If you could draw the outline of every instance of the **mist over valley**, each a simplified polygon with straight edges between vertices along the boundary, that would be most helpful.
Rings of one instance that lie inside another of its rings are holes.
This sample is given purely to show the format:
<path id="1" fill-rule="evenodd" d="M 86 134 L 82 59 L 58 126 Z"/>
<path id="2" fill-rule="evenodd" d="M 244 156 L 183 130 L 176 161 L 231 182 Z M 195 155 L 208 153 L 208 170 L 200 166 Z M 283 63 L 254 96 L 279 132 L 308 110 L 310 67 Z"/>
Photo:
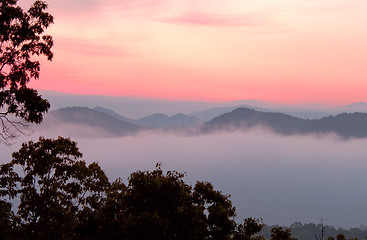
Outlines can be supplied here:
<path id="1" fill-rule="evenodd" d="M 38 127 L 44 129 L 61 129 L 61 133 L 66 131 L 72 133 L 73 136 L 125 136 L 153 130 L 160 130 L 166 132 L 178 133 L 186 135 L 192 135 L 209 134 L 215 132 L 240 131 L 247 131 L 253 128 L 263 128 L 280 135 L 312 135 L 335 134 L 341 138 L 367 138 L 367 113 L 360 112 L 348 113 L 341 113 L 333 116 L 331 115 L 317 119 L 306 119 L 264 109 L 260 109 L 247 106 L 248 107 L 230 108 L 218 108 L 205 110 L 201 112 L 201 120 L 198 113 L 191 115 L 179 113 L 170 116 L 161 113 L 157 113 L 144 117 L 136 119 L 128 118 L 117 113 L 107 108 L 99 107 L 90 108 L 86 107 L 69 107 L 51 111 L 45 118 L 44 124 Z M 204 116 L 205 112 L 214 117 L 206 121 L 208 115 Z M 76 132 L 73 128 L 73 125 L 79 126 Z M 228 112 L 220 114 L 227 109 Z"/>
<path id="2" fill-rule="evenodd" d="M 173 126 L 162 127 L 142 125 L 138 120 L 113 116 L 113 112 L 106 113 L 107 109 L 95 109 L 83 107 L 74 107 L 52 111 L 46 116 L 44 124 L 34 128 L 34 133 L 28 137 L 23 137 L 9 148 L 2 146 L 1 156 L 2 162 L 8 161 L 12 151 L 17 151 L 21 143 L 30 138 L 36 140 L 41 135 L 46 137 L 69 136 L 76 141 L 87 162 L 98 162 L 111 179 L 119 177 L 126 180 L 131 172 L 138 170 L 152 170 L 157 162 L 162 162 L 164 170 L 174 170 L 187 173 L 186 182 L 193 184 L 198 180 L 212 182 L 216 188 L 226 194 L 230 194 L 238 213 L 238 219 L 249 217 L 262 217 L 266 224 L 289 225 L 296 221 L 318 223 L 322 217 L 326 224 L 344 227 L 357 227 L 367 222 L 367 211 L 365 207 L 367 193 L 365 189 L 367 162 L 366 136 L 353 135 L 343 136 L 341 132 L 329 131 L 331 124 L 320 125 L 329 127 L 326 131 L 316 130 L 305 132 L 299 131 L 285 132 L 275 128 L 274 119 L 278 119 L 279 126 L 295 127 L 282 118 L 289 119 L 291 123 L 314 121 L 336 121 L 340 118 L 343 122 L 358 119 L 365 119 L 365 114 L 344 114 L 316 120 L 307 120 L 272 112 L 262 112 L 244 108 L 240 108 L 221 115 L 207 122 L 201 121 L 190 126 Z M 367 125 L 364 120 L 361 125 L 351 124 L 354 128 L 359 127 L 363 134 Z M 239 114 L 241 120 L 236 126 L 233 116 Z M 167 115 L 159 115 L 166 120 L 173 120 Z M 244 111 L 250 118 L 242 119 Z M 229 117 L 232 121 L 223 121 Z M 255 125 L 256 121 L 264 123 Z"/>

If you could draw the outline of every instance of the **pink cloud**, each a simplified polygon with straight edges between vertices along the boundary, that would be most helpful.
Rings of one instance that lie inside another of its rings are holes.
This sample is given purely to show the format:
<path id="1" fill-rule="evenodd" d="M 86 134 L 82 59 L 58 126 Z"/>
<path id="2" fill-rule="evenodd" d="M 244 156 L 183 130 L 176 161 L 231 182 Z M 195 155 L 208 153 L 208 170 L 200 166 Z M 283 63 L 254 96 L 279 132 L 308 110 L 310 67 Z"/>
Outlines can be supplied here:
<path id="1" fill-rule="evenodd" d="M 173 24 L 184 24 L 205 25 L 212 26 L 233 27 L 245 27 L 243 26 L 249 27 L 261 25 L 262 21 L 258 17 L 239 14 L 214 14 L 198 13 L 193 12 L 187 13 L 176 17 L 170 18 L 165 18 L 160 21 Z"/>
<path id="2" fill-rule="evenodd" d="M 309 0 L 307 1 L 280 1 L 274 4 L 270 4 L 267 8 L 273 12 L 293 12 L 301 13 L 299 12 L 310 14 L 310 13 L 315 14 L 334 14 L 335 11 L 343 11 L 347 9 L 361 7 L 366 6 L 366 0 L 351 0 L 347 1 L 343 0 Z"/>
<path id="3" fill-rule="evenodd" d="M 107 43 L 100 40 L 91 41 L 83 39 L 68 39 L 57 38 L 55 41 L 55 50 L 57 51 L 70 52 L 76 54 L 88 56 L 99 56 L 116 57 L 120 57 L 125 55 L 126 53 L 122 50 L 120 45 L 118 48 L 111 46 Z"/>
<path id="4" fill-rule="evenodd" d="M 122 1 L 110 0 L 77 0 L 79 1 L 71 0 L 65 0 L 61 1 L 56 1 L 49 4 L 49 7 L 52 12 L 67 16 L 76 14 L 80 15 L 91 14 L 97 14 L 102 11 L 106 9 L 116 11 L 121 11 L 123 12 L 131 10 L 148 10 L 156 7 L 162 4 L 166 0 L 126 0 Z M 28 0 L 26 1 L 32 1 Z"/>

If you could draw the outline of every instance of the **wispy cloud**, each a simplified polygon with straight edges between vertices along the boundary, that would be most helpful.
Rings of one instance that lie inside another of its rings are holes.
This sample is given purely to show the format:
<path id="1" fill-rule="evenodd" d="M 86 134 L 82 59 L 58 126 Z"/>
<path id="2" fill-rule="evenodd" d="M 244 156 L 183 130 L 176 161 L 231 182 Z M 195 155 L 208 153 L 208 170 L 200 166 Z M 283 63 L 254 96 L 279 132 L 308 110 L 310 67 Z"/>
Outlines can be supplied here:
<path id="1" fill-rule="evenodd" d="M 165 2 L 165 0 L 126 0 L 122 1 L 114 0 L 77 0 L 79 1 L 71 0 L 64 0 L 62 1 L 56 1 L 49 4 L 50 9 L 55 12 L 60 13 L 63 15 L 68 15 L 77 13 L 80 14 L 86 14 L 97 13 L 105 11 L 117 11 L 126 12 L 132 10 L 132 11 L 139 10 L 147 10 L 159 7 L 159 6 Z"/>
<path id="2" fill-rule="evenodd" d="M 121 48 L 121 46 L 118 48 L 109 45 L 105 43 L 100 43 L 104 41 L 99 40 L 93 41 L 88 41 L 84 39 L 76 39 L 58 38 L 55 43 L 55 48 L 62 51 L 67 52 L 71 52 L 75 54 L 90 56 L 99 56 L 116 57 L 120 57 L 126 54 Z"/>
<path id="3" fill-rule="evenodd" d="M 263 21 L 258 17 L 248 15 L 240 14 L 213 14 L 194 12 L 190 12 L 174 17 L 161 19 L 160 21 L 173 24 L 184 24 L 203 25 L 212 26 L 233 27 L 248 27 L 257 26 L 263 24 Z"/>
<path id="4" fill-rule="evenodd" d="M 279 1 L 275 3 L 270 4 L 265 7 L 272 12 L 277 12 L 300 13 L 300 12 L 310 14 L 308 13 L 317 14 L 322 14 L 333 13 L 336 11 L 342 11 L 362 6 L 362 5 L 366 6 L 367 2 L 363 0 L 351 0 L 347 1 L 343 0 L 314 0 L 304 1 L 282 0 L 284 1 Z"/>

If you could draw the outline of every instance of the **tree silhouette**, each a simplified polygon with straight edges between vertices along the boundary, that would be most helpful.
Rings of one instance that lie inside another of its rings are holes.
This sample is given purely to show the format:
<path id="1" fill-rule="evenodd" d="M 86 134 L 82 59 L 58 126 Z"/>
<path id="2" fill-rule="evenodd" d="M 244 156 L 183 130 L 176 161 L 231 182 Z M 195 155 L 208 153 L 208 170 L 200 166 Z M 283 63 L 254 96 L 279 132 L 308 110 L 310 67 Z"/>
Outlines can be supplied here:
<path id="1" fill-rule="evenodd" d="M 276 227 L 271 230 L 271 240 L 298 240 L 295 238 L 291 237 L 291 229 L 287 229 L 283 230 L 282 227 Z"/>
<path id="2" fill-rule="evenodd" d="M 12 234 L 12 222 L 13 218 L 11 208 L 11 204 L 3 200 L 0 200 L 0 239 L 10 239 L 10 237 Z"/>
<path id="3" fill-rule="evenodd" d="M 13 219 L 10 215 L 8 203 L 2 201 L 2 210 L 10 216 L 4 219 L 6 226 L 10 226 L 11 221 L 18 222 L 18 227 L 13 230 L 13 237 L 24 239 L 65 239 L 74 237 L 81 222 L 85 221 L 92 213 L 99 209 L 104 197 L 105 189 L 109 187 L 109 180 L 96 162 L 89 165 L 81 159 L 82 155 L 76 147 L 76 143 L 67 138 L 60 137 L 55 140 L 41 138 L 35 143 L 31 141 L 22 145 L 21 149 L 13 154 L 13 160 L 9 163 L 0 165 L 0 196 L 4 198 L 17 198 L 19 202 L 18 210 Z"/>
<path id="4" fill-rule="evenodd" d="M 174 171 L 163 172 L 159 163 L 154 171 L 136 171 L 131 174 L 126 185 L 119 179 L 111 183 L 97 163 L 87 165 L 77 147 L 76 143 L 67 138 L 47 139 L 41 137 L 38 142 L 32 142 L 24 143 L 18 152 L 13 153 L 11 162 L 0 165 L 0 209 L 1 237 L 7 239 L 127 239 L 188 240 L 192 239 L 205 240 L 260 240 L 264 238 L 254 236 L 264 227 L 260 219 L 247 218 L 243 224 L 237 225 L 235 221 L 236 212 L 228 196 L 214 189 L 213 185 L 208 182 L 197 182 L 193 187 L 183 180 L 185 174 Z M 19 205 L 16 212 L 12 212 L 9 200 L 14 198 L 18 199 Z"/>
<path id="5" fill-rule="evenodd" d="M 47 101 L 40 96 L 37 91 L 27 86 L 30 80 L 39 78 L 40 65 L 39 61 L 34 60 L 34 56 L 45 55 L 50 62 L 54 56 L 51 50 L 53 44 L 52 37 L 44 34 L 45 29 L 49 27 L 53 22 L 53 17 L 45 11 L 47 5 L 45 1 L 36 0 L 30 8 L 26 11 L 17 5 L 17 0 L 2 0 L 0 3 L 0 120 L 1 124 L 0 137 L 0 142 L 7 144 L 16 136 L 16 132 L 22 132 L 23 127 L 27 126 L 27 123 L 34 123 L 38 124 L 42 121 L 44 113 L 49 109 L 50 105 Z"/>
<path id="6" fill-rule="evenodd" d="M 243 224 L 241 224 L 237 226 L 237 230 L 234 236 L 234 240 L 264 240 L 266 239 L 262 236 L 258 236 L 257 234 L 262 230 L 265 225 L 263 224 L 262 219 L 258 219 L 252 218 L 251 217 L 245 219 Z"/>

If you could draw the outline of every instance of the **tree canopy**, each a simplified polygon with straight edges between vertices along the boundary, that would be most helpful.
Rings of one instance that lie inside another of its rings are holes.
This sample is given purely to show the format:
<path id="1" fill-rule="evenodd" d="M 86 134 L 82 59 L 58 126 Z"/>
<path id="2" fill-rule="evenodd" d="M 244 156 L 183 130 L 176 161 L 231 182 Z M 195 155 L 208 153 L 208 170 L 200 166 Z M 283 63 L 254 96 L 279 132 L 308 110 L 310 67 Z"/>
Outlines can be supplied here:
<path id="1" fill-rule="evenodd" d="M 292 237 L 291 236 L 291 229 L 288 228 L 283 230 L 283 228 L 281 227 L 276 227 L 271 230 L 271 240 L 297 240 L 296 238 Z"/>
<path id="2" fill-rule="evenodd" d="M 27 84 L 33 79 L 38 79 L 40 70 L 40 62 L 34 59 L 34 56 L 44 56 L 51 61 L 53 57 L 51 49 L 53 45 L 53 40 L 51 36 L 44 33 L 47 28 L 53 23 L 53 18 L 49 13 L 45 12 L 47 5 L 45 1 L 36 0 L 30 8 L 26 11 L 17 5 L 17 0 L 2 0 L 0 3 L 0 119 L 1 123 L 0 138 L 0 142 L 8 144 L 10 140 L 16 136 L 16 131 L 21 131 L 24 126 L 28 123 L 40 123 L 43 118 L 43 114 L 48 111 L 50 106 L 49 102 L 41 97 L 36 90 L 28 87 Z"/>
<path id="3" fill-rule="evenodd" d="M 216 190 L 210 182 L 198 182 L 193 186 L 185 183 L 184 179 L 185 174 L 174 171 L 163 171 L 159 163 L 153 171 L 136 171 L 131 174 L 126 185 L 120 179 L 110 182 L 104 172 L 97 163 L 88 164 L 82 159 L 82 155 L 74 142 L 67 138 L 47 139 L 41 137 L 37 143 L 32 141 L 23 144 L 20 151 L 13 153 L 11 162 L 0 165 L 0 206 L 2 234 L 9 239 L 127 239 L 131 240 L 140 239 L 197 239 L 204 240 L 257 239 L 256 234 L 260 232 L 263 226 L 261 219 L 245 219 L 243 224 L 238 225 L 235 221 L 236 213 L 228 196 Z M 18 199 L 19 203 L 15 212 L 11 208 L 11 199 Z"/>
<path id="4" fill-rule="evenodd" d="M 41 138 L 35 143 L 31 141 L 22 145 L 21 149 L 17 152 L 13 154 L 13 158 L 11 162 L 6 164 L 2 164 L 0 170 L 0 195 L 9 199 L 17 198 L 19 202 L 18 210 L 13 219 L 13 223 L 16 224 L 15 229 L 21 229 L 20 233 L 30 239 L 64 239 L 70 237 L 70 232 L 74 232 L 80 220 L 80 216 L 84 216 L 86 212 L 91 212 L 98 209 L 104 195 L 105 190 L 109 185 L 108 179 L 105 174 L 98 165 L 94 163 L 87 165 L 86 162 L 80 159 L 82 155 L 78 150 L 76 143 L 66 138 L 59 138 L 55 140 Z M 8 209 L 4 202 L 4 210 Z M 9 222 L 11 219 L 4 219 Z"/>

